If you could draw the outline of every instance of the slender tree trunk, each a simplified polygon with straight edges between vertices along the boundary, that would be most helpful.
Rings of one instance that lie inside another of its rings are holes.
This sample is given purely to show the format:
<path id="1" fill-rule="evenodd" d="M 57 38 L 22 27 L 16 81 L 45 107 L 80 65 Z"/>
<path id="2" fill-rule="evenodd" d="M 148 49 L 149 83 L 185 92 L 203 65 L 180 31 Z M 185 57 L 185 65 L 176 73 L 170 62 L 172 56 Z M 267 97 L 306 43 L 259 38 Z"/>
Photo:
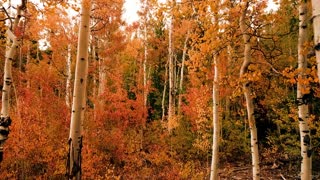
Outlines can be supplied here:
<path id="1" fill-rule="evenodd" d="M 99 84 L 98 91 L 99 103 L 99 107 L 102 108 L 103 106 L 103 102 L 102 98 L 100 98 L 104 92 L 105 91 L 106 75 L 106 69 L 104 63 L 104 59 L 100 58 L 99 59 Z"/>
<path id="2" fill-rule="evenodd" d="M 217 60 L 217 55 L 215 55 L 214 60 L 214 78 L 212 94 L 213 102 L 213 137 L 212 154 L 211 171 L 210 176 L 210 180 L 218 180 L 218 169 L 219 155 L 218 157 L 219 152 L 219 148 L 220 130 L 219 114 L 218 109 L 219 101 L 218 96 L 219 88 L 218 84 L 219 80 L 219 74 Z"/>
<path id="3" fill-rule="evenodd" d="M 230 70 L 233 68 L 228 66 L 231 64 L 232 60 L 232 49 L 230 45 L 227 48 L 227 54 L 228 58 L 226 67 L 229 67 L 226 69 L 227 73 L 226 71 L 227 76 L 230 76 Z M 227 95 L 225 99 L 225 120 L 229 120 L 230 118 L 230 95 Z M 230 90 L 229 86 L 227 89 L 228 93 Z M 221 138 L 223 138 L 222 136 Z"/>
<path id="4" fill-rule="evenodd" d="M 253 94 L 248 81 L 244 79 L 243 80 L 243 85 L 242 83 L 245 99 L 246 99 L 246 103 L 247 113 L 250 131 L 251 139 L 251 151 L 252 157 L 253 179 L 255 180 L 259 180 L 260 178 L 260 165 L 259 160 L 258 143 L 257 132 L 256 123 L 254 115 L 254 110 L 253 97 L 252 99 Z M 246 15 L 249 3 L 245 2 L 244 8 L 242 14 L 240 18 L 240 28 L 243 35 L 244 47 L 244 59 L 240 72 L 240 78 L 244 78 L 244 74 L 248 73 L 248 68 L 251 63 L 251 51 L 250 36 L 249 36 L 247 31 L 248 27 L 245 22 Z"/>
<path id="5" fill-rule="evenodd" d="M 180 116 L 181 111 L 182 95 L 183 88 L 184 72 L 185 62 L 187 51 L 187 44 L 189 37 L 189 32 L 188 30 L 184 43 L 183 52 L 182 56 L 181 69 L 180 75 L 179 88 L 178 106 L 178 113 Z"/>
<path id="6" fill-rule="evenodd" d="M 70 179 L 81 179 L 81 160 L 82 138 L 82 134 L 86 97 L 87 71 L 88 73 L 88 52 L 89 36 L 90 32 L 89 25 L 90 20 L 91 0 L 83 0 L 81 6 L 81 18 L 79 30 L 79 36 L 78 43 L 77 56 L 75 76 L 74 88 L 73 99 L 71 120 L 70 129 L 69 143 L 68 166 L 67 173 Z"/>
<path id="7" fill-rule="evenodd" d="M 169 31 L 169 45 L 168 50 L 169 68 L 169 90 L 168 97 L 169 95 L 168 110 L 168 131 L 171 132 L 172 128 L 173 118 L 175 114 L 175 83 L 174 72 L 175 68 L 174 66 L 173 47 L 172 37 L 173 33 L 173 14 L 171 9 L 171 15 L 168 29 Z"/>
<path id="8" fill-rule="evenodd" d="M 165 68 L 165 78 L 163 91 L 162 98 L 162 121 L 166 120 L 165 119 L 165 107 L 166 91 L 167 87 L 168 71 L 168 63 L 166 63 Z"/>
<path id="9" fill-rule="evenodd" d="M 98 40 L 97 38 L 92 36 L 92 41 L 94 41 L 90 43 L 92 43 L 91 59 L 92 63 L 96 65 L 96 61 L 99 60 L 98 57 L 97 52 L 98 54 L 97 49 Z M 98 83 L 99 79 L 97 77 L 95 71 L 93 74 L 93 81 L 92 96 L 94 100 L 97 100 L 98 91 Z M 95 102 L 93 106 L 94 107 L 93 116 L 93 121 L 96 122 L 97 112 L 97 105 Z M 96 72 L 96 69 L 95 70 Z"/>
<path id="10" fill-rule="evenodd" d="M 314 41 L 315 47 L 314 47 L 316 55 L 318 71 L 317 72 L 319 81 L 320 83 L 320 4 L 319 0 L 312 0 L 312 9 L 313 21 L 314 37 Z"/>
<path id="11" fill-rule="evenodd" d="M 67 107 L 71 108 L 71 102 L 70 104 L 71 96 L 71 81 L 72 77 L 71 68 L 72 59 L 71 52 L 71 45 L 68 45 L 67 54 L 67 59 L 66 70 L 67 74 L 66 87 L 66 94 L 65 99 Z"/>
<path id="12" fill-rule="evenodd" d="M 144 96 L 144 112 L 146 112 L 147 106 L 148 89 L 147 88 L 147 59 L 148 55 L 147 40 L 147 0 L 145 0 L 144 3 L 145 12 L 144 21 L 144 53 L 143 70 L 143 76 Z"/>
<path id="13" fill-rule="evenodd" d="M 3 159 L 3 147 L 5 142 L 8 137 L 9 131 L 9 127 L 11 124 L 11 120 L 9 112 L 10 112 L 10 94 L 12 83 L 12 62 L 14 58 L 19 47 L 21 37 L 17 37 L 13 32 L 15 31 L 19 24 L 21 17 L 22 12 L 26 7 L 26 1 L 22 0 L 20 6 L 18 6 L 16 16 L 14 20 L 14 22 L 11 29 L 8 29 L 7 34 L 6 33 L 7 37 L 8 46 L 12 40 L 12 42 L 10 48 L 6 49 L 5 60 L 4 73 L 4 77 L 2 93 L 2 104 L 0 120 L 0 163 Z"/>
<path id="14" fill-rule="evenodd" d="M 300 134 L 301 154 L 302 158 L 301 165 L 301 180 L 312 180 L 311 151 L 311 139 L 309 127 L 307 121 L 309 117 L 308 102 L 303 102 L 303 89 L 308 88 L 299 81 L 297 83 L 297 92 L 298 106 L 299 124 Z M 301 1 L 299 8 L 299 27 L 298 50 L 298 67 L 300 71 L 299 78 L 306 78 L 304 72 L 307 67 L 307 59 L 305 53 L 304 55 L 305 44 L 307 41 L 307 6 L 305 2 Z"/>

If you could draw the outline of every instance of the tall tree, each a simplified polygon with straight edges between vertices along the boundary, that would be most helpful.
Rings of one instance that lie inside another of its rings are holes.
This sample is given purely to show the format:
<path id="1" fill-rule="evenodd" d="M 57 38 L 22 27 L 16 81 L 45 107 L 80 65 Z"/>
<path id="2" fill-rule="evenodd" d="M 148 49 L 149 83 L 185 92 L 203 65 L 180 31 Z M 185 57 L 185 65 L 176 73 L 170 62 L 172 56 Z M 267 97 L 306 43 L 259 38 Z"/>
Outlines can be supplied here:
<path id="1" fill-rule="evenodd" d="M 87 82 L 88 62 L 88 50 L 90 29 L 89 25 L 90 25 L 91 0 L 82 0 L 81 7 L 81 17 L 79 31 L 79 35 L 77 53 L 76 69 L 75 74 L 74 88 L 72 110 L 71 121 L 70 125 L 69 146 L 67 173 L 69 179 L 81 179 L 81 159 L 82 139 L 82 135 L 84 114 L 86 103 L 86 86 Z"/>
<path id="2" fill-rule="evenodd" d="M 250 28 L 246 23 L 247 12 L 249 7 L 249 2 L 247 1 L 243 3 L 242 9 L 242 13 L 240 17 L 240 29 L 242 34 L 244 46 L 244 58 L 243 63 L 240 70 L 240 78 L 242 78 L 243 84 L 242 82 L 242 87 L 243 91 L 246 101 L 247 115 L 250 129 L 251 141 L 252 164 L 253 172 L 253 179 L 255 180 L 259 180 L 260 178 L 260 166 L 259 162 L 258 141 L 256 123 L 254 114 L 253 93 L 251 89 L 249 81 L 245 77 L 248 72 L 249 67 L 252 62 L 251 57 L 251 49 L 250 36 L 248 30 Z"/>
<path id="3" fill-rule="evenodd" d="M 178 106 L 177 110 L 179 115 L 181 115 L 181 108 L 182 98 L 183 84 L 184 78 L 185 64 L 187 53 L 188 50 L 187 45 L 189 38 L 189 29 L 185 38 L 185 39 L 183 47 L 182 57 L 181 66 L 180 74 L 179 87 L 179 93 L 178 102 Z"/>
<path id="4" fill-rule="evenodd" d="M 214 73 L 213 82 L 212 92 L 213 114 L 212 113 L 213 121 L 213 131 L 212 152 L 211 169 L 210 176 L 210 180 L 217 180 L 218 178 L 219 152 L 219 146 L 221 127 L 219 117 L 219 72 L 220 74 L 218 63 L 220 62 L 218 61 L 219 55 L 219 48 L 217 47 L 215 52 L 214 50 L 213 55 L 213 69 Z M 219 10 L 217 10 L 221 8 L 219 2 L 218 3 L 214 3 L 210 4 L 210 9 L 214 12 L 212 13 L 214 24 L 213 22 L 214 35 L 216 36 L 217 46 L 222 46 L 220 45 L 223 43 L 219 42 L 219 40 L 220 35 L 219 34 Z"/>
<path id="5" fill-rule="evenodd" d="M 71 45 L 68 45 L 67 49 L 66 66 L 66 72 L 67 76 L 66 83 L 66 92 L 65 99 L 67 107 L 71 107 L 70 101 L 71 97 L 71 78 L 72 80 L 71 66 L 72 62 Z"/>
<path id="6" fill-rule="evenodd" d="M 303 83 L 303 79 L 307 78 L 305 73 L 307 66 L 307 58 L 304 52 L 305 47 L 307 40 L 307 5 L 305 0 L 301 0 L 299 7 L 299 26 L 298 49 L 298 71 L 300 72 L 298 77 L 297 88 L 298 111 L 299 121 L 300 136 L 301 154 L 302 158 L 301 165 L 301 180 L 312 180 L 312 165 L 311 156 L 312 152 L 311 145 L 311 139 L 309 125 L 308 126 L 309 113 L 308 106 L 309 102 L 305 102 L 304 98 L 303 98 L 305 94 L 308 94 L 307 90 L 308 86 Z"/>
<path id="7" fill-rule="evenodd" d="M 144 5 L 144 15 L 143 20 L 144 18 L 143 40 L 144 52 L 143 69 L 143 89 L 144 96 L 143 94 L 144 100 L 144 105 L 145 111 L 147 108 L 147 99 L 148 95 L 147 82 L 147 68 L 148 50 L 148 44 L 147 29 L 147 25 L 148 7 L 148 0 L 144 0 L 143 7 Z"/>
<path id="8" fill-rule="evenodd" d="M 10 27 L 7 31 L 7 40 L 9 48 L 7 49 L 6 50 L 5 60 L 4 75 L 4 79 L 2 93 L 2 104 L 0 122 L 0 162 L 2 161 L 3 157 L 3 146 L 5 141 L 8 137 L 9 131 L 9 126 L 11 125 L 10 110 L 10 94 L 12 83 L 12 64 L 17 51 L 19 47 L 21 37 L 22 33 L 22 28 L 19 27 L 20 21 L 22 17 L 23 12 L 26 8 L 26 0 L 22 0 L 21 3 L 17 8 L 16 16 L 13 23 L 10 19 Z M 11 19 L 11 17 L 7 18 Z"/>
<path id="9" fill-rule="evenodd" d="M 168 43 L 168 69 L 169 67 L 168 74 L 169 86 L 169 90 L 168 97 L 169 95 L 168 110 L 168 127 L 169 133 L 172 129 L 172 124 L 174 120 L 175 112 L 175 71 L 174 54 L 173 35 L 173 25 L 174 17 L 173 10 L 175 2 L 175 0 L 170 0 L 169 2 L 171 9 L 170 7 L 169 17 L 168 36 L 169 36 Z"/>
<path id="10" fill-rule="evenodd" d="M 218 94 L 219 90 L 218 88 L 219 78 L 218 63 L 217 59 L 217 55 L 215 55 L 214 58 L 214 77 L 212 94 L 213 104 L 213 137 L 212 154 L 211 169 L 210 176 L 210 180 L 217 180 L 218 178 L 218 160 L 219 146 L 220 132 L 219 113 L 218 107 L 219 103 Z"/>

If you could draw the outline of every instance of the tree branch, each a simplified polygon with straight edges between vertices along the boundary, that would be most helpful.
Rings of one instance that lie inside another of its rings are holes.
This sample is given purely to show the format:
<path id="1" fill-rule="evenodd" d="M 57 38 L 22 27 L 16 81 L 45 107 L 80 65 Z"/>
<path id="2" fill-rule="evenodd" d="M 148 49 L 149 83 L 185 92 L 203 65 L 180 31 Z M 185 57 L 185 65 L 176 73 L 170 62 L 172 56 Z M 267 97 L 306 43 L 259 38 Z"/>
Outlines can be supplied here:
<path id="1" fill-rule="evenodd" d="M 5 8 L 3 7 L 2 6 L 3 11 L 4 11 L 8 18 L 6 18 L 10 20 L 10 29 L 12 29 L 12 23 L 13 25 L 12 20 L 9 14 Z"/>

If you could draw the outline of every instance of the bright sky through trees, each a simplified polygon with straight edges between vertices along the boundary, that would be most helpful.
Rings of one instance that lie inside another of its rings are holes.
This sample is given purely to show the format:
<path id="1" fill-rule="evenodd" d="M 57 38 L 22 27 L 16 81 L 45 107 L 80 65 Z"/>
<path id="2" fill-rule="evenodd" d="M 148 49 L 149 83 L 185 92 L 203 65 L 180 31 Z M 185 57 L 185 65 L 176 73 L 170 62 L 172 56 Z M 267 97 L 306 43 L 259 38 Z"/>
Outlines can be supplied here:
<path id="1" fill-rule="evenodd" d="M 122 17 L 128 24 L 132 24 L 131 23 L 138 20 L 139 18 L 137 12 L 139 9 L 141 5 L 140 4 L 140 0 L 125 0 L 124 7 L 124 12 Z M 267 9 L 272 10 L 277 9 L 278 5 L 276 5 L 276 4 L 273 0 L 269 0 L 269 8 Z M 164 3 L 166 1 L 164 0 L 159 0 L 159 1 Z M 17 2 L 13 1 L 13 5 L 15 5 L 15 3 Z"/>
<path id="2" fill-rule="evenodd" d="M 126 0 L 124 6 L 124 13 L 122 17 L 124 17 L 122 18 L 128 22 L 128 24 L 129 24 L 133 22 L 138 20 L 139 18 L 138 13 L 137 15 L 137 11 L 138 11 L 140 7 L 140 3 L 139 0 Z"/>
<path id="3" fill-rule="evenodd" d="M 132 24 L 131 23 L 138 20 L 139 18 L 137 11 L 139 10 L 140 6 L 140 0 L 126 0 L 124 4 L 124 13 L 122 17 L 128 24 Z M 275 0 L 269 0 L 268 11 L 277 9 L 278 7 L 278 5 L 273 1 Z M 166 1 L 164 0 L 158 0 L 163 3 Z"/>

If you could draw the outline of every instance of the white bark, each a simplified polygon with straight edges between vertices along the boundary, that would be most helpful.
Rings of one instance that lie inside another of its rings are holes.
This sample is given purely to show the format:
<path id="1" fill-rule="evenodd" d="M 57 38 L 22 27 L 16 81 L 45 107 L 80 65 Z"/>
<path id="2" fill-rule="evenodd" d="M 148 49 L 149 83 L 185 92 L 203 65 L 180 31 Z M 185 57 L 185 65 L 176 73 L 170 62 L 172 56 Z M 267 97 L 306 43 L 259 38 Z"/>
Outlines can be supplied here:
<path id="1" fill-rule="evenodd" d="M 146 13 L 144 18 L 144 54 L 143 71 L 143 83 L 144 91 L 143 89 L 144 95 L 144 111 L 146 111 L 147 107 L 147 99 L 148 95 L 147 82 L 147 59 L 148 55 L 147 42 L 147 0 L 145 0 L 144 3 L 145 13 Z"/>
<path id="2" fill-rule="evenodd" d="M 1 122 L 0 129 L 1 133 L 0 134 L 0 140 L 1 144 L 0 147 L 0 151 L 1 153 L 3 149 L 2 144 L 7 139 L 9 130 L 7 125 L 6 124 L 11 121 L 10 118 L 9 114 L 10 108 L 10 94 L 12 83 L 12 70 L 11 72 L 12 66 L 12 62 L 18 47 L 18 41 L 15 36 L 13 39 L 12 45 L 6 53 L 5 63 L 4 72 L 4 79 L 2 93 L 2 104 L 1 115 L 0 124 Z"/>
<path id="3" fill-rule="evenodd" d="M 9 127 L 11 123 L 10 114 L 10 94 L 12 83 L 12 62 L 14 58 L 19 47 L 21 37 L 16 37 L 13 32 L 15 31 L 19 24 L 21 17 L 22 12 L 26 7 L 25 1 L 22 0 L 20 6 L 18 6 L 16 16 L 13 23 L 12 27 L 13 28 L 8 30 L 6 35 L 8 44 L 7 45 L 5 57 L 4 76 L 3 86 L 2 93 L 2 104 L 0 122 L 0 162 L 2 161 L 3 157 L 3 146 L 5 142 L 5 141 L 8 137 L 9 131 Z M 10 46 L 10 42 L 12 42 L 11 44 Z"/>
<path id="4" fill-rule="evenodd" d="M 162 121 L 166 120 L 165 119 L 165 103 L 166 91 L 167 87 L 168 71 L 168 63 L 166 63 L 165 68 L 165 76 L 164 85 L 162 97 Z"/>
<path id="5" fill-rule="evenodd" d="M 312 0 L 312 10 L 313 20 L 314 38 L 315 50 L 317 62 L 318 71 L 317 72 L 319 81 L 320 83 L 320 4 L 319 0 Z"/>
<path id="6" fill-rule="evenodd" d="M 72 109 L 71 122 L 70 127 L 69 146 L 68 169 L 68 173 L 69 179 L 81 179 L 81 158 L 82 138 L 82 134 L 86 97 L 87 71 L 88 73 L 88 49 L 90 28 L 89 27 L 90 18 L 91 2 L 90 0 L 83 0 L 81 7 L 81 17 L 79 30 L 79 34 L 76 66 L 75 77 L 74 88 Z"/>
<path id="7" fill-rule="evenodd" d="M 303 102 L 303 94 L 302 90 L 307 87 L 298 81 L 297 86 L 297 92 L 298 106 L 299 124 L 300 134 L 301 154 L 302 158 L 301 165 L 301 180 L 312 180 L 312 173 L 311 150 L 311 139 L 309 127 L 307 121 L 309 117 L 308 102 Z M 307 42 L 307 4 L 301 1 L 299 8 L 299 27 L 298 50 L 298 67 L 300 71 L 299 78 L 305 78 L 304 72 L 307 67 L 307 59 L 303 52 L 305 47 L 305 43 Z"/>
<path id="8" fill-rule="evenodd" d="M 183 86 L 184 74 L 184 70 L 186 57 L 187 51 L 187 44 L 189 37 L 189 32 L 188 30 L 184 43 L 183 52 L 182 56 L 181 69 L 180 75 L 179 88 L 178 106 L 178 114 L 182 113 L 181 112 L 182 95 Z"/>
<path id="9" fill-rule="evenodd" d="M 71 102 L 70 104 L 71 96 L 71 81 L 72 77 L 71 68 L 72 59 L 71 50 L 71 45 L 68 45 L 67 54 L 66 72 L 67 73 L 66 88 L 66 92 L 65 99 L 67 107 L 71 108 Z"/>
<path id="10" fill-rule="evenodd" d="M 172 12 L 169 13 L 171 13 L 170 17 L 168 31 L 169 29 L 169 42 L 168 52 L 169 70 L 169 90 L 168 97 L 169 95 L 168 110 L 168 129 L 170 133 L 172 129 L 172 127 L 171 126 L 173 118 L 175 114 L 175 88 L 174 67 L 173 48 L 172 36 L 173 32 L 173 17 Z"/>
<path id="11" fill-rule="evenodd" d="M 254 115 L 254 107 L 253 100 L 252 98 L 253 94 L 248 81 L 247 80 L 243 80 L 243 89 L 246 102 L 247 113 L 250 131 L 251 139 L 251 146 L 253 178 L 255 180 L 259 180 L 260 178 L 260 167 L 259 158 L 258 145 L 257 132 L 256 123 Z M 251 50 L 250 37 L 247 32 L 248 27 L 245 22 L 246 15 L 248 7 L 248 2 L 246 2 L 241 16 L 240 19 L 240 29 L 243 35 L 244 47 L 245 45 L 244 54 L 244 59 L 240 72 L 240 78 L 244 78 L 243 77 L 247 72 L 248 74 L 248 68 L 251 63 Z"/>
<path id="12" fill-rule="evenodd" d="M 213 102 L 213 137 L 212 154 L 211 169 L 210 176 L 210 180 L 217 180 L 218 178 L 218 171 L 219 155 L 218 157 L 219 151 L 220 129 L 219 114 L 218 110 L 219 102 L 218 96 L 219 88 L 218 84 L 219 80 L 219 74 L 216 55 L 215 54 L 214 61 L 214 78 L 212 94 Z"/>

